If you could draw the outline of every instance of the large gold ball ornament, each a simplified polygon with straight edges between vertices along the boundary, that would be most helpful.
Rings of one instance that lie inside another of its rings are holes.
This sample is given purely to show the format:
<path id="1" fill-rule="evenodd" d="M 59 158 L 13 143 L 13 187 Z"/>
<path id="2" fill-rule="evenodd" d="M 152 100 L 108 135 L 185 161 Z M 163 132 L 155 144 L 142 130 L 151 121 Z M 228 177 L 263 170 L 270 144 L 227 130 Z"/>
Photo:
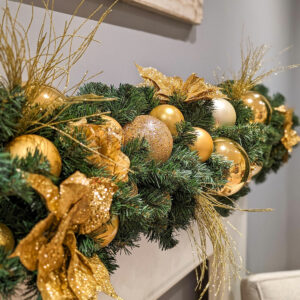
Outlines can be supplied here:
<path id="1" fill-rule="evenodd" d="M 258 123 L 268 123 L 270 120 L 272 113 L 272 108 L 268 100 L 262 95 L 258 93 L 253 91 L 249 91 L 241 97 L 241 98 L 245 105 L 251 109 L 254 115 L 254 120 L 251 122 Z"/>
<path id="2" fill-rule="evenodd" d="M 166 125 L 163 122 L 152 116 L 146 115 L 142 115 L 137 117 L 131 123 L 124 125 L 125 145 L 131 140 L 135 138 L 145 138 L 149 145 L 150 149 L 149 157 L 158 162 L 164 162 L 168 160 L 171 155 L 172 150 L 173 146 L 173 139 L 170 131 Z"/>
<path id="3" fill-rule="evenodd" d="M 113 215 L 110 221 L 109 221 L 93 232 L 90 235 L 95 241 L 99 241 L 102 248 L 105 247 L 110 244 L 115 237 L 118 231 L 119 225 L 119 220 L 118 216 Z"/>
<path id="4" fill-rule="evenodd" d="M 153 109 L 150 113 L 150 115 L 160 120 L 166 124 L 170 131 L 173 136 L 175 136 L 179 133 L 177 133 L 176 124 L 181 122 L 184 121 L 184 117 L 180 110 L 174 106 L 173 105 L 163 104 L 164 105 L 159 105 Z"/>
<path id="5" fill-rule="evenodd" d="M 215 121 L 215 123 L 216 127 L 223 126 L 223 125 L 230 126 L 235 124 L 236 120 L 236 112 L 232 104 L 228 101 L 224 99 L 220 98 L 216 98 L 212 100 L 213 104 L 213 110 L 212 114 Z"/>
<path id="6" fill-rule="evenodd" d="M 254 176 L 255 176 L 262 170 L 263 166 L 259 165 L 253 163 L 253 164 L 250 165 L 250 171 L 249 175 L 248 180 L 247 182 L 249 183 Z"/>
<path id="7" fill-rule="evenodd" d="M 250 171 L 250 164 L 248 156 L 245 150 L 239 144 L 232 140 L 227 138 L 219 137 L 214 140 L 214 147 L 217 154 L 221 155 L 227 160 L 232 162 L 232 166 L 230 167 L 229 174 L 227 178 L 228 182 L 226 184 L 218 193 L 223 196 L 229 196 L 234 194 L 240 190 L 244 186 L 248 179 Z"/>
<path id="8" fill-rule="evenodd" d="M 0 246 L 3 246 L 6 252 L 10 252 L 14 249 L 14 245 L 15 243 L 13 235 L 11 231 L 5 224 L 1 223 L 0 224 Z"/>
<path id="9" fill-rule="evenodd" d="M 23 135 L 16 138 L 8 144 L 6 149 L 8 150 L 13 158 L 17 157 L 21 158 L 25 158 L 30 152 L 32 156 L 37 149 L 42 155 L 46 157 L 49 162 L 50 166 L 50 173 L 58 177 L 61 171 L 62 163 L 60 155 L 57 149 L 53 143 L 47 139 L 37 135 L 31 134 L 29 135 Z"/>
<path id="10" fill-rule="evenodd" d="M 191 145 L 189 146 L 190 150 L 195 151 L 197 151 L 197 153 L 201 161 L 204 162 L 210 157 L 213 151 L 214 145 L 213 140 L 209 133 L 203 129 L 202 128 L 194 127 L 195 133 L 197 137 L 196 138 L 195 142 Z"/>

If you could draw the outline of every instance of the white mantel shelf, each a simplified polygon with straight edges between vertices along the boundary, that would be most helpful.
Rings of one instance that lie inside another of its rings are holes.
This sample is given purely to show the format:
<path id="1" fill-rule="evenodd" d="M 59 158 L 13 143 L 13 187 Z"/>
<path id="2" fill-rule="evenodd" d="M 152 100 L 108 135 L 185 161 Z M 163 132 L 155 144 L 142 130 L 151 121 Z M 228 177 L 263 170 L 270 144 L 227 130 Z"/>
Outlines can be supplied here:
<path id="1" fill-rule="evenodd" d="M 186 232 L 182 231 L 179 235 L 179 243 L 175 248 L 165 251 L 161 251 L 156 243 L 150 243 L 144 238 L 141 239 L 140 247 L 133 250 L 131 255 L 122 254 L 117 256 L 117 261 L 120 267 L 111 278 L 111 280 L 118 294 L 125 300 L 156 300 L 194 269 L 199 263 L 194 256 L 189 238 Z M 247 218 L 246 213 L 236 212 L 227 219 L 230 223 L 240 231 L 241 235 L 235 231 L 229 230 L 237 243 L 241 256 L 245 258 L 246 244 L 246 240 Z M 227 298 L 231 300 L 239 300 L 239 282 L 233 284 L 232 290 Z M 112 299 L 102 294 L 97 298 L 100 300 Z M 239 203 L 241 207 L 245 208 L 246 204 L 246 200 L 242 199 Z M 208 252 L 212 256 L 212 250 L 209 246 Z"/>

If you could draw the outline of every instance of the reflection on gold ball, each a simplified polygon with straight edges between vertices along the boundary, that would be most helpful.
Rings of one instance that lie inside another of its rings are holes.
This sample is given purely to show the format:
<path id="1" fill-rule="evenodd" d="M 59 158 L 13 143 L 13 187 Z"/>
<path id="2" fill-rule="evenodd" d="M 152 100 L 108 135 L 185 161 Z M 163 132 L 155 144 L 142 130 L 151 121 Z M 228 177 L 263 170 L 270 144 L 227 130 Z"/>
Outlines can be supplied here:
<path id="1" fill-rule="evenodd" d="M 150 112 L 150 115 L 160 120 L 166 124 L 170 131 L 173 136 L 175 136 L 178 134 L 176 128 L 176 124 L 181 122 L 184 121 L 184 117 L 180 110 L 174 106 L 172 105 L 164 104 L 156 107 Z"/>
<path id="2" fill-rule="evenodd" d="M 224 99 L 220 98 L 216 98 L 212 100 L 213 102 L 213 112 L 212 112 L 214 120 L 215 120 L 215 124 L 217 127 L 222 126 L 227 126 L 234 125 L 236 121 L 236 113 L 234 108 L 232 104 L 228 101 Z"/>
<path id="3" fill-rule="evenodd" d="M 196 135 L 197 135 L 195 142 L 191 145 L 188 147 L 193 151 L 197 151 L 199 157 L 202 162 L 205 162 L 211 155 L 213 151 L 214 146 L 212 138 L 208 132 L 201 128 L 195 127 L 194 127 Z"/>
<path id="4" fill-rule="evenodd" d="M 249 180 L 246 182 L 250 182 L 252 178 L 258 174 L 262 169 L 262 166 L 260 165 L 255 164 L 251 164 L 250 167 L 250 171 L 248 179 Z"/>
<path id="5" fill-rule="evenodd" d="M 58 177 L 60 175 L 62 164 L 60 155 L 57 149 L 53 143 L 47 139 L 43 137 L 36 135 L 30 134 L 32 135 L 23 135 L 16 138 L 8 144 L 7 149 L 10 153 L 13 158 L 18 156 L 20 158 L 24 158 L 30 153 L 33 155 L 36 149 L 44 156 L 48 159 L 50 166 L 50 173 Z"/>
<path id="6" fill-rule="evenodd" d="M 250 91 L 249 91 L 241 97 L 241 98 L 245 105 L 249 107 L 253 112 L 254 116 L 254 120 L 251 122 L 260 123 L 268 123 L 270 120 L 272 112 L 272 108 L 268 100 L 262 95 L 256 92 Z"/>
<path id="7" fill-rule="evenodd" d="M 173 145 L 173 139 L 170 131 L 166 125 L 161 121 L 154 117 L 146 115 L 142 115 L 135 118 L 134 121 L 124 126 L 125 144 L 126 144 L 131 140 L 135 138 L 145 138 L 149 145 L 150 149 L 149 157 L 158 162 L 164 162 L 169 159 L 172 151 Z"/>
<path id="8" fill-rule="evenodd" d="M 5 251 L 9 252 L 13 250 L 14 248 L 14 244 L 15 244 L 13 235 L 11 231 L 5 224 L 1 223 L 0 224 L 0 246 L 3 246 L 5 250 Z"/>
<path id="9" fill-rule="evenodd" d="M 218 191 L 220 195 L 225 196 L 229 196 L 234 194 L 240 190 L 246 183 L 249 176 L 250 168 L 250 164 L 248 156 L 246 152 L 239 144 L 232 140 L 227 138 L 220 137 L 215 139 L 214 142 L 215 152 L 223 156 L 227 160 L 232 162 L 233 164 L 229 170 L 229 174 L 227 179 L 228 181 L 224 187 L 219 191 Z"/>
<path id="10" fill-rule="evenodd" d="M 98 229 L 91 233 L 90 235 L 95 241 L 99 240 L 100 244 L 101 247 L 105 247 L 111 243 L 111 242 L 115 237 L 118 231 L 119 225 L 119 220 L 118 216 L 113 215 L 111 218 L 112 219 L 103 225 Z"/>
<path id="11" fill-rule="evenodd" d="M 109 131 L 116 137 L 119 138 L 122 145 L 124 142 L 124 134 L 122 126 L 113 118 L 109 116 L 105 115 L 102 115 L 101 118 L 106 122 L 102 125 L 101 126 L 100 124 L 101 128 L 105 128 Z"/>
<path id="12" fill-rule="evenodd" d="M 32 104 L 37 104 L 43 108 L 49 110 L 53 110 L 60 106 L 64 104 L 65 100 L 65 99 L 64 95 L 54 88 L 46 85 L 43 86 L 39 88 L 39 94 L 32 100 Z"/>

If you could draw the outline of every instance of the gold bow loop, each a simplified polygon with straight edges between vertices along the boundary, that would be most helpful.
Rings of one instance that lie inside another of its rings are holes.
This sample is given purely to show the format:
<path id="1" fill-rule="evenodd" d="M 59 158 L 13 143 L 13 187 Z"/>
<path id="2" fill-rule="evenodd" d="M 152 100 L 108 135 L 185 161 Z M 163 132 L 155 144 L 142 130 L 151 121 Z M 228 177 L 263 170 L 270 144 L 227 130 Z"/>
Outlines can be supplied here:
<path id="1" fill-rule="evenodd" d="M 143 84 L 153 86 L 157 89 L 155 95 L 163 102 L 168 102 L 170 97 L 176 93 L 178 93 L 185 97 L 184 102 L 192 102 L 200 100 L 210 100 L 214 98 L 226 98 L 226 96 L 221 92 L 219 87 L 206 83 L 204 79 L 198 77 L 195 73 L 191 74 L 185 82 L 179 77 L 169 77 L 163 74 L 156 69 L 151 67 L 146 68 L 136 65 L 136 66 L 141 77 L 145 80 Z"/>
<path id="2" fill-rule="evenodd" d="M 281 113 L 285 116 L 284 129 L 284 134 L 281 140 L 281 141 L 284 146 L 288 151 L 290 153 L 292 152 L 292 148 L 300 142 L 300 137 L 294 129 L 292 128 L 293 124 L 293 111 L 295 110 L 286 107 L 285 105 L 282 105 L 274 109 Z"/>
<path id="3" fill-rule="evenodd" d="M 116 299 L 120 299 L 115 292 L 110 282 L 109 273 L 104 265 L 96 255 L 90 258 L 85 256 L 77 250 L 75 232 L 84 234 L 92 232 L 110 219 L 110 208 L 113 196 L 118 187 L 108 178 L 88 178 L 80 172 L 76 172 L 60 184 L 59 190 L 50 179 L 38 174 L 29 174 L 27 178 L 28 183 L 44 198 L 49 212 L 48 216 L 35 225 L 31 231 L 18 245 L 12 256 L 19 256 L 22 263 L 29 271 L 38 270 L 37 284 L 42 296 L 43 300 L 58 299 L 77 299 L 81 300 L 96 299 L 97 292 L 103 292 Z"/>

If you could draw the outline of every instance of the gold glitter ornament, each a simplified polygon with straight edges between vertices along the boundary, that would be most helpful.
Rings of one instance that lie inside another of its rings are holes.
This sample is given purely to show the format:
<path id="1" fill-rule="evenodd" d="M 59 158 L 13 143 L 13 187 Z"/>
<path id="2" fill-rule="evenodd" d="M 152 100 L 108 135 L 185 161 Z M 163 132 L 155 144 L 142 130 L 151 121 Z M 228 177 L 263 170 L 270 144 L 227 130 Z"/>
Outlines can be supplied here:
<path id="1" fill-rule="evenodd" d="M 113 215 L 109 221 L 105 224 L 91 233 L 90 234 L 90 235 L 93 239 L 99 243 L 102 248 L 105 247 L 111 243 L 111 242 L 115 237 L 118 231 L 119 225 L 119 217 L 115 215 Z"/>
<path id="2" fill-rule="evenodd" d="M 212 113 L 215 123 L 216 127 L 223 126 L 230 126 L 235 124 L 236 120 L 236 112 L 232 104 L 228 101 L 224 99 L 218 98 L 216 98 L 212 100 L 213 104 L 213 109 Z"/>
<path id="3" fill-rule="evenodd" d="M 11 231 L 5 224 L 1 223 L 0 224 L 0 246 L 4 247 L 4 248 L 6 252 L 10 252 L 14 249 L 14 245 L 15 243 L 13 235 Z"/>
<path id="4" fill-rule="evenodd" d="M 24 135 L 17 137 L 7 145 L 6 150 L 10 153 L 12 158 L 18 157 L 23 158 L 27 157 L 28 153 L 34 154 L 37 149 L 42 155 L 46 157 L 49 162 L 50 166 L 50 173 L 58 177 L 60 174 L 62 166 L 62 163 L 60 155 L 57 149 L 53 143 L 47 139 L 41 136 L 31 134 L 29 135 Z"/>
<path id="5" fill-rule="evenodd" d="M 229 196 L 234 194 L 240 190 L 244 186 L 248 179 L 250 171 L 250 164 L 248 156 L 245 150 L 239 144 L 232 140 L 224 137 L 220 137 L 215 139 L 214 140 L 214 147 L 217 154 L 221 155 L 227 160 L 232 162 L 232 167 L 231 165 L 227 179 L 228 181 L 222 189 L 217 192 L 223 196 Z"/>
<path id="6" fill-rule="evenodd" d="M 124 126 L 125 141 L 125 145 L 131 140 L 137 138 L 144 138 L 148 143 L 150 148 L 150 152 L 149 157 L 157 162 L 164 162 L 168 160 L 171 155 L 172 150 L 173 146 L 173 139 L 170 131 L 166 125 L 161 121 L 154 117 L 146 115 L 142 115 L 137 117 L 130 123 Z"/>
<path id="7" fill-rule="evenodd" d="M 105 128 L 109 131 L 111 131 L 120 141 L 122 145 L 124 142 L 124 134 L 122 126 L 118 123 L 118 121 L 111 117 L 106 115 L 102 115 L 101 118 L 106 122 L 102 125 L 101 126 L 100 124 L 101 128 Z"/>
<path id="8" fill-rule="evenodd" d="M 150 115 L 158 119 L 166 124 L 170 131 L 173 136 L 175 136 L 179 133 L 177 133 L 176 124 L 181 122 L 184 121 L 184 117 L 180 110 L 174 106 L 173 105 L 163 104 L 164 105 L 159 105 L 153 109 L 150 113 Z"/>
<path id="9" fill-rule="evenodd" d="M 97 292 L 102 291 L 116 299 L 121 299 L 116 294 L 110 282 L 108 272 L 98 257 L 87 258 L 77 250 L 75 232 L 85 233 L 91 232 L 109 220 L 110 216 L 109 212 L 113 196 L 118 187 L 110 179 L 106 178 L 88 178 L 80 172 L 76 172 L 60 184 L 60 188 L 54 185 L 49 178 L 36 174 L 28 174 L 27 181 L 31 187 L 37 191 L 44 199 L 49 212 L 48 216 L 35 225 L 29 234 L 19 242 L 12 256 L 19 256 L 22 263 L 29 271 L 38 270 L 37 284 L 42 296 L 43 300 L 62 299 L 77 299 L 82 300 L 95 299 Z"/>
<path id="10" fill-rule="evenodd" d="M 248 180 L 247 182 L 249 183 L 253 177 L 257 175 L 262 169 L 263 167 L 262 165 L 252 164 L 250 166 L 250 171 L 249 175 Z"/>
<path id="11" fill-rule="evenodd" d="M 272 113 L 272 108 L 268 100 L 262 95 L 256 92 L 252 91 L 247 92 L 241 96 L 241 100 L 243 101 L 245 105 L 251 109 L 254 115 L 254 120 L 250 122 L 259 123 L 269 123 Z"/>
<path id="12" fill-rule="evenodd" d="M 194 127 L 195 133 L 197 135 L 196 139 L 192 145 L 189 145 L 189 148 L 193 151 L 197 151 L 197 153 L 201 161 L 204 162 L 210 157 L 213 151 L 214 145 L 213 140 L 209 133 L 203 129 L 202 128 Z"/>

